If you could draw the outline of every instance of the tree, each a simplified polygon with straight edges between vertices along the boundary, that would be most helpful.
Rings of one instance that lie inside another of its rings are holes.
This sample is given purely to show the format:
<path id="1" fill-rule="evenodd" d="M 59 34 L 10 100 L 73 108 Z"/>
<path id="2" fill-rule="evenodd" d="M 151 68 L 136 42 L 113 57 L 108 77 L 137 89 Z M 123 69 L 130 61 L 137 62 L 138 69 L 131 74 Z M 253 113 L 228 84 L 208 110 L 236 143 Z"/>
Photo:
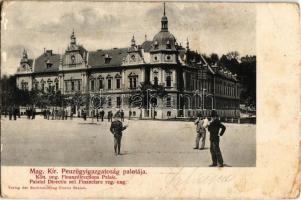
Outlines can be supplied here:
<path id="1" fill-rule="evenodd" d="M 139 106 L 141 110 L 142 108 L 147 109 L 151 107 L 154 109 L 154 113 L 155 112 L 155 108 L 157 105 L 156 99 L 159 98 L 162 100 L 165 95 L 166 97 L 167 93 L 164 86 L 162 85 L 155 85 L 148 82 L 144 82 L 139 84 L 138 92 L 133 92 L 130 96 L 129 105 Z M 135 103 L 139 102 L 140 104 L 141 105 L 136 104 Z M 155 116 L 156 115 L 152 116 L 155 117 Z"/>

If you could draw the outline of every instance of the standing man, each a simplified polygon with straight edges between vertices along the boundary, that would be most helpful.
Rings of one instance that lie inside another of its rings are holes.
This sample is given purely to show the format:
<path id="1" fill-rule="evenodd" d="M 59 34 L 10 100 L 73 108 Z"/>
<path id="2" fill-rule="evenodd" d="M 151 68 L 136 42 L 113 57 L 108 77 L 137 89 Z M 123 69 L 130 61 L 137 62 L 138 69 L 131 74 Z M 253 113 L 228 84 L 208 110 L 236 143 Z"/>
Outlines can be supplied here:
<path id="1" fill-rule="evenodd" d="M 103 109 L 101 109 L 100 114 L 101 121 L 103 122 L 104 117 L 105 113 Z"/>
<path id="2" fill-rule="evenodd" d="M 209 166 L 212 167 L 218 166 L 221 167 L 224 167 L 223 160 L 219 145 L 219 137 L 223 135 L 226 129 L 226 127 L 221 123 L 215 110 L 212 110 L 211 115 L 212 119 L 209 124 L 208 129 L 210 133 L 210 149 L 212 160 L 212 164 Z"/>
<path id="3" fill-rule="evenodd" d="M 14 120 L 17 120 L 17 108 L 14 104 L 13 111 L 13 116 Z"/>
<path id="4" fill-rule="evenodd" d="M 198 117 L 195 122 L 197 135 L 196 136 L 196 141 L 194 149 L 199 149 L 199 145 L 200 139 L 202 142 L 200 150 L 204 149 L 205 145 L 206 135 L 206 129 L 208 126 L 209 122 L 207 118 L 204 118 L 202 114 L 200 113 L 199 112 Z"/>
<path id="5" fill-rule="evenodd" d="M 112 122 L 113 115 L 112 111 L 109 111 L 108 114 L 108 122 Z M 119 113 L 119 115 L 120 115 L 120 114 Z M 119 117 L 120 119 L 120 116 Z"/>
<path id="6" fill-rule="evenodd" d="M 9 120 L 12 120 L 13 110 L 12 106 L 9 106 L 8 111 L 9 116 Z"/>
<path id="7" fill-rule="evenodd" d="M 99 112 L 97 107 L 96 112 L 96 117 L 98 123 L 99 120 Z"/>
<path id="8" fill-rule="evenodd" d="M 121 142 L 122 136 L 122 131 L 126 129 L 127 127 L 128 126 L 123 126 L 122 122 L 119 120 L 120 118 L 121 117 L 119 112 L 117 112 L 114 116 L 114 120 L 111 124 L 110 130 L 111 132 L 114 136 L 114 147 L 115 155 L 120 155 Z"/>
<path id="9" fill-rule="evenodd" d="M 120 113 L 121 117 L 121 121 L 124 122 L 124 111 L 122 109 Z"/>

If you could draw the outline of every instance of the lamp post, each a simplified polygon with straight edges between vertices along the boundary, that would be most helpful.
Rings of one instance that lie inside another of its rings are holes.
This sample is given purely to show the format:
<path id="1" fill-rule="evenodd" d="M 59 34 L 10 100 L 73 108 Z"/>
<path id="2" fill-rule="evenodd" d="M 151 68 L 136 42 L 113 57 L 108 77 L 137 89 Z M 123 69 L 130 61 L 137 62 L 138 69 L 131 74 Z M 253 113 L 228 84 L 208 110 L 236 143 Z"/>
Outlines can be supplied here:
<path id="1" fill-rule="evenodd" d="M 100 103 L 100 107 L 102 107 L 102 102 L 103 104 L 102 99 L 102 95 L 103 89 L 99 89 L 99 97 Z"/>
<path id="2" fill-rule="evenodd" d="M 202 90 L 202 110 L 204 110 L 205 106 L 204 102 L 205 98 L 205 93 L 206 89 L 204 87 Z"/>
<path id="3" fill-rule="evenodd" d="M 183 94 L 179 94 L 179 114 L 181 114 L 181 99 L 183 96 Z M 184 109 L 183 111 L 183 118 L 184 116 Z M 184 104 L 183 109 L 185 105 L 186 104 Z"/>

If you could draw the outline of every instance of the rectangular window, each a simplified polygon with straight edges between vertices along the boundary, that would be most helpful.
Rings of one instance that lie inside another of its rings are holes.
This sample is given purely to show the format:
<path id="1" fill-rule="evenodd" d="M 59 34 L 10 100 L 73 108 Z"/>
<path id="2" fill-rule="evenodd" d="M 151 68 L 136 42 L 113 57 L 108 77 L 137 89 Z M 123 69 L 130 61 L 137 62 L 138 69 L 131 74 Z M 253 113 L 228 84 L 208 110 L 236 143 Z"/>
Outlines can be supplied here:
<path id="1" fill-rule="evenodd" d="M 133 88 L 132 79 L 133 78 L 128 79 L 130 80 L 130 89 L 132 89 Z"/>
<path id="2" fill-rule="evenodd" d="M 79 79 L 78 84 L 78 91 L 81 91 L 81 81 Z"/>
<path id="3" fill-rule="evenodd" d="M 71 81 L 71 91 L 74 91 L 75 86 L 74 81 Z"/>
<path id="4" fill-rule="evenodd" d="M 118 109 L 121 105 L 121 97 L 116 97 L 116 101 Z"/>
<path id="5" fill-rule="evenodd" d="M 167 97 L 166 102 L 166 107 L 169 107 L 167 108 L 171 107 L 171 97 Z"/>
<path id="6" fill-rule="evenodd" d="M 101 79 L 99 79 L 99 89 L 103 89 L 103 80 Z"/>
<path id="7" fill-rule="evenodd" d="M 120 79 L 116 79 L 116 88 L 119 89 L 120 89 Z"/>
<path id="8" fill-rule="evenodd" d="M 108 98 L 108 107 L 111 107 L 112 105 L 112 99 L 110 98 Z"/>
<path id="9" fill-rule="evenodd" d="M 91 91 L 94 91 L 95 87 L 94 86 L 94 80 L 91 80 L 90 84 L 91 82 Z"/>
<path id="10" fill-rule="evenodd" d="M 108 89 L 112 89 L 112 80 L 110 79 L 108 79 Z"/>
<path id="11" fill-rule="evenodd" d="M 136 88 L 137 86 L 137 78 L 133 78 L 133 88 Z"/>

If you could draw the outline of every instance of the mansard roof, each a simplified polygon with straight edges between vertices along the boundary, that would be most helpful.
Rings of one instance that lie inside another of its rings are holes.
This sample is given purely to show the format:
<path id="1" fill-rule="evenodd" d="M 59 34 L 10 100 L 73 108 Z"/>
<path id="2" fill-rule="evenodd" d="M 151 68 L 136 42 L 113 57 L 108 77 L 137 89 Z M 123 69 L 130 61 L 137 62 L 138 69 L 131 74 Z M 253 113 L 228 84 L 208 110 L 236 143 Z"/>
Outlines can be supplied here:
<path id="1" fill-rule="evenodd" d="M 48 50 L 37 58 L 35 60 L 34 68 L 34 72 L 52 72 L 57 71 L 59 70 L 60 58 L 60 54 L 55 54 L 51 52 L 53 51 Z M 47 67 L 47 63 L 51 64 L 51 67 Z"/>
<path id="2" fill-rule="evenodd" d="M 91 51 L 89 52 L 88 61 L 88 65 L 92 67 L 93 68 L 99 68 L 112 67 L 121 66 L 122 63 L 127 54 L 128 48 L 112 48 L 114 49 L 104 50 Z M 110 62 L 106 62 L 106 59 L 110 60 L 108 61 Z"/>

